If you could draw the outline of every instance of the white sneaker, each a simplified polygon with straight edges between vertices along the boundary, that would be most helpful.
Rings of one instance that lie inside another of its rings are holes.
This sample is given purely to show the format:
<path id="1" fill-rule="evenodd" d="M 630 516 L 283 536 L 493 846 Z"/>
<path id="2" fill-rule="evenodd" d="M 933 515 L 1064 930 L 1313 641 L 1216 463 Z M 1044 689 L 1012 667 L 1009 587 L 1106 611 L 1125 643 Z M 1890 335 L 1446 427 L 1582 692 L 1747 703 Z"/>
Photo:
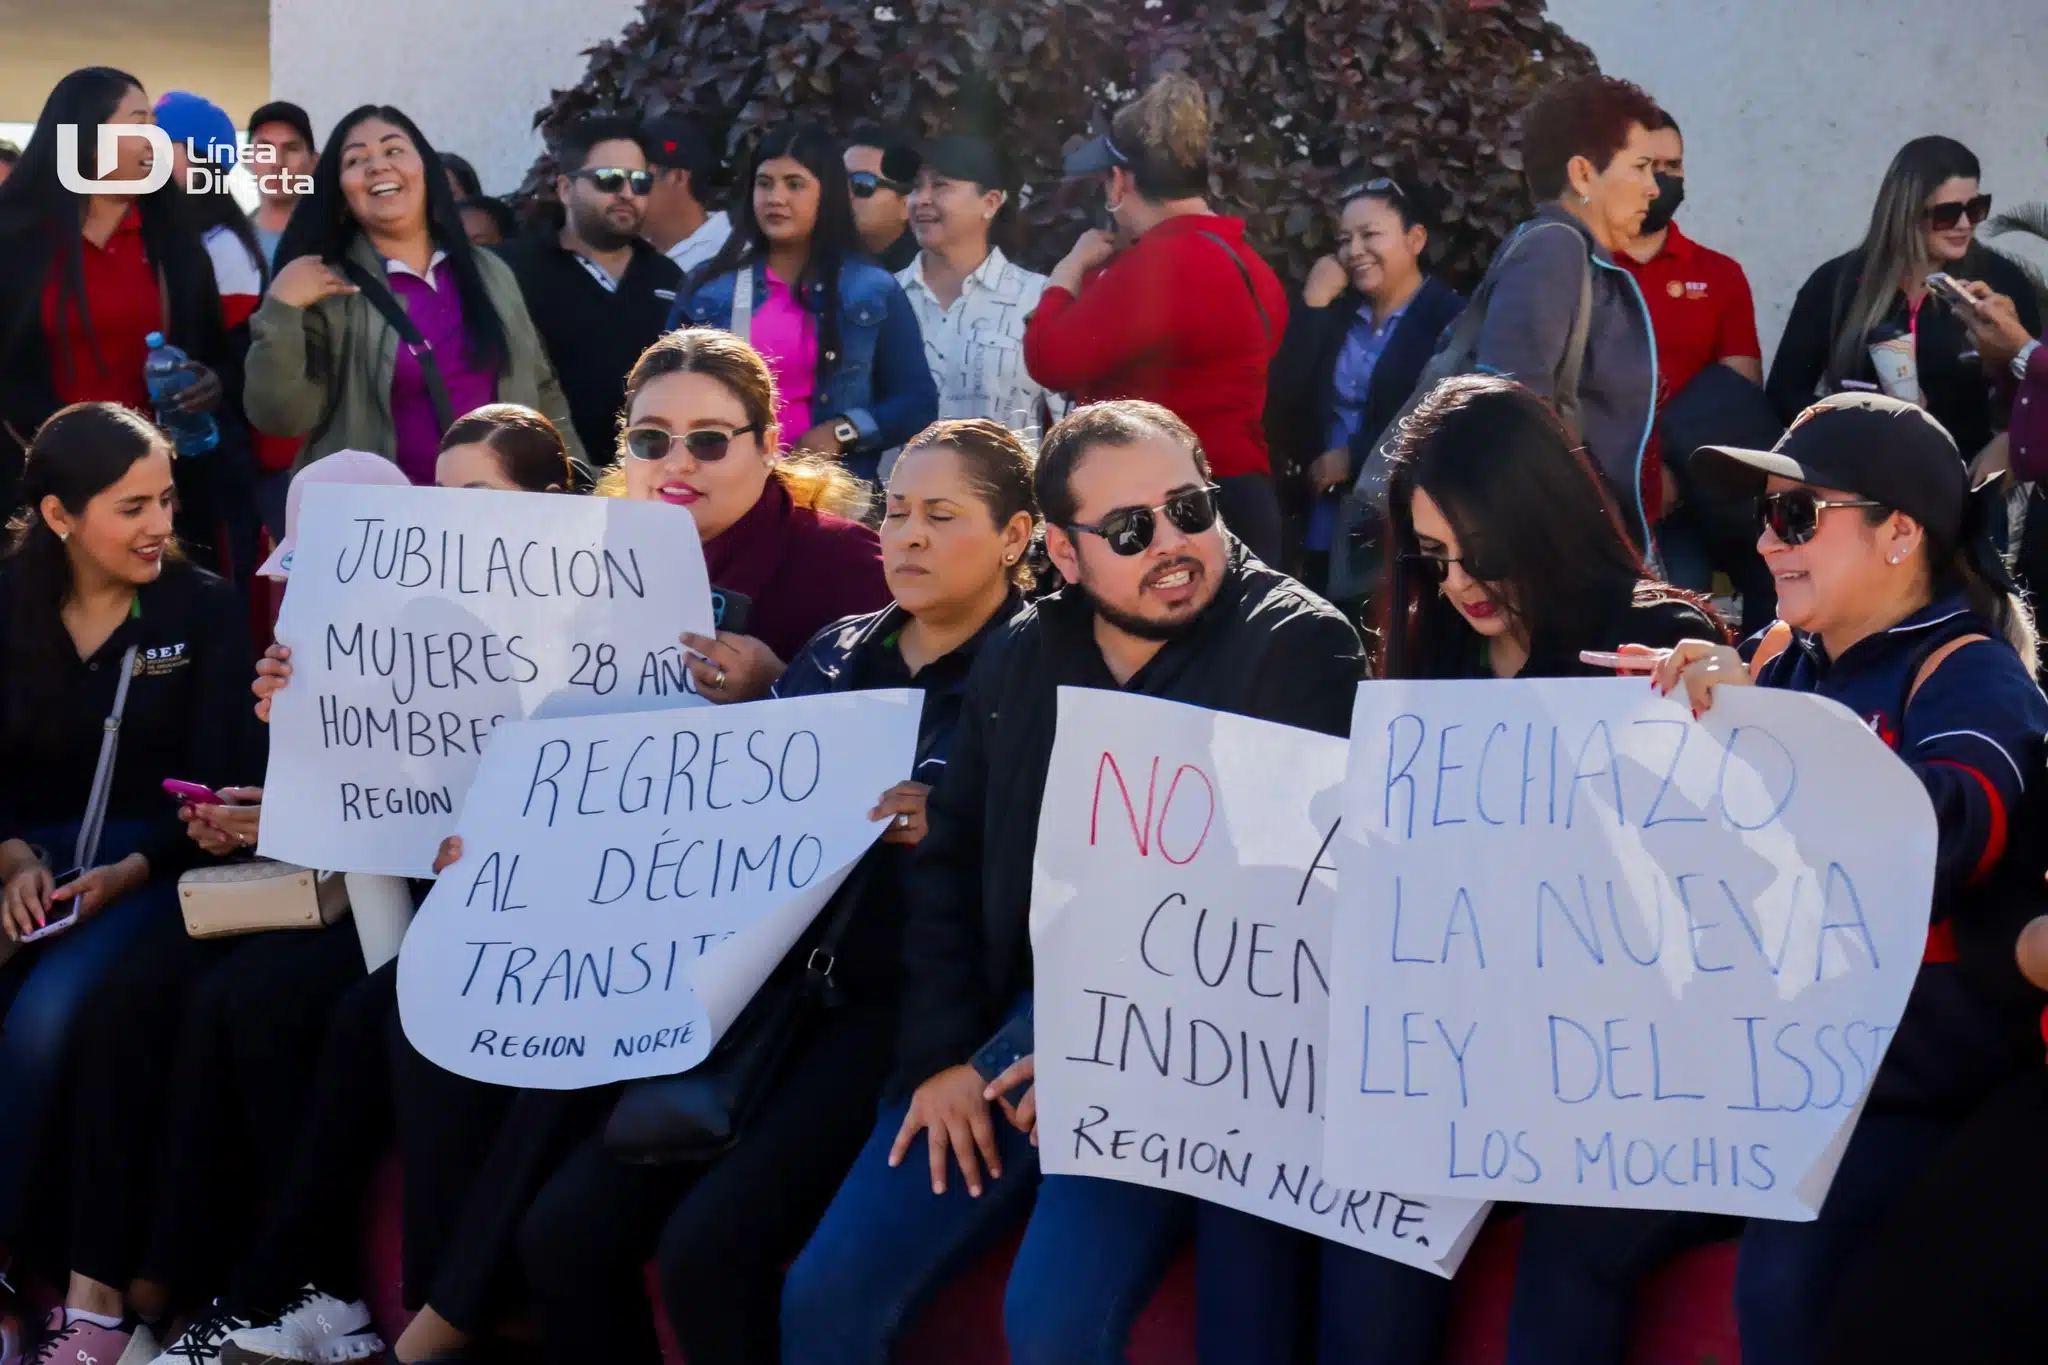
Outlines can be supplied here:
<path id="1" fill-rule="evenodd" d="M 221 1348 L 231 1332 L 251 1326 L 250 1320 L 235 1316 L 217 1305 L 191 1323 L 186 1330 L 169 1348 L 154 1356 L 150 1365 L 219 1365 Z"/>
<path id="2" fill-rule="evenodd" d="M 221 1350 L 220 1365 L 274 1365 L 278 1362 L 293 1362 L 302 1365 L 339 1365 L 343 1362 L 366 1360 L 383 1353 L 384 1344 L 373 1329 L 369 1308 L 360 1300 L 348 1304 L 310 1285 L 289 1303 L 274 1326 L 245 1328 L 231 1334 Z"/>

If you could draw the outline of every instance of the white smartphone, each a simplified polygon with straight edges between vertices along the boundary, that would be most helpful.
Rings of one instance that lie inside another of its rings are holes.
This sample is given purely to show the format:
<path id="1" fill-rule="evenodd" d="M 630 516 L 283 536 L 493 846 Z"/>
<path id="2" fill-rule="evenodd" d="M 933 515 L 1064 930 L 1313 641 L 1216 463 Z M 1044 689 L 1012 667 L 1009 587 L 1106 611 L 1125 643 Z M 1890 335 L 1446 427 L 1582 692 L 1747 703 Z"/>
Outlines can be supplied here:
<path id="1" fill-rule="evenodd" d="M 19 941 L 25 944 L 56 936 L 75 926 L 78 914 L 79 902 L 74 898 L 66 902 L 67 912 L 63 917 L 50 920 L 41 928 L 23 935 Z M 53 878 L 53 890 L 60 889 L 79 879 L 83 872 L 82 868 L 74 868 Z"/>

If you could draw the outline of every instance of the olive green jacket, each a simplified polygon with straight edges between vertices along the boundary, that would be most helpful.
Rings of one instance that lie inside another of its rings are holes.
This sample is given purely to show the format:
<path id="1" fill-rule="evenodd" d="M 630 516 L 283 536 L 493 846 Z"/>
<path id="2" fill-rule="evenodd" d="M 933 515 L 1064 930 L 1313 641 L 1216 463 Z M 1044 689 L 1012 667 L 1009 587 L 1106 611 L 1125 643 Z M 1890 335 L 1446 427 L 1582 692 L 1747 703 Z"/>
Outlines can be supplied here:
<path id="1" fill-rule="evenodd" d="M 252 424 L 271 435 L 308 437 L 294 469 L 338 450 L 359 449 L 395 457 L 395 426 L 389 401 L 399 338 L 366 298 L 359 294 L 333 295 L 307 308 L 297 308 L 267 295 L 251 319 L 251 343 L 246 362 L 246 411 Z M 503 324 L 510 359 L 498 382 L 497 399 L 536 408 L 556 426 L 579 468 L 586 464 L 564 393 L 527 310 L 512 270 L 492 252 L 482 249 L 475 254 L 483 284 Z M 367 237 L 359 235 L 349 249 L 349 259 L 382 276 L 385 264 Z"/>

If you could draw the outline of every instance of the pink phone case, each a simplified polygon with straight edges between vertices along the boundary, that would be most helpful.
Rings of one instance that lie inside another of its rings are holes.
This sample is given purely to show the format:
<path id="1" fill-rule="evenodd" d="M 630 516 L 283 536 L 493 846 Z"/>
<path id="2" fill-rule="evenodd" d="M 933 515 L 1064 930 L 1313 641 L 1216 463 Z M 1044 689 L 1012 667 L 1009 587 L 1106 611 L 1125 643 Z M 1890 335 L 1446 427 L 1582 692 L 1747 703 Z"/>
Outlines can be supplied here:
<path id="1" fill-rule="evenodd" d="M 225 804 L 222 798 L 211 789 L 202 785 L 174 779 L 165 779 L 161 785 L 167 793 L 183 802 L 196 805 L 216 805 Z"/>

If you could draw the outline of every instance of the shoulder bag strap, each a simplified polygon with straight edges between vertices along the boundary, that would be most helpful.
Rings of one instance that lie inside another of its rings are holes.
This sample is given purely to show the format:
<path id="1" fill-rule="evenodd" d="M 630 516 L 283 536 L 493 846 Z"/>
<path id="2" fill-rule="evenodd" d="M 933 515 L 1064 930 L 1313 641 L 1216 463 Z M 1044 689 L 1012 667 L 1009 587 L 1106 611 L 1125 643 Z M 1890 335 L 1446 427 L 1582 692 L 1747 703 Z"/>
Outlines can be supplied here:
<path id="1" fill-rule="evenodd" d="M 1595 267 L 1589 254 L 1584 263 L 1578 307 L 1554 383 L 1554 394 L 1565 397 L 1575 415 L 1579 408 L 1579 393 L 1588 343 L 1592 308 L 1592 280 Z"/>
<path id="2" fill-rule="evenodd" d="M 98 853 L 117 753 L 119 731 L 140 646 L 130 645 L 123 655 L 112 709 L 103 723 L 103 737 L 86 811 L 74 850 L 73 867 L 84 870 L 93 866 Z"/>
<path id="3" fill-rule="evenodd" d="M 879 840 L 866 851 L 835 894 L 819 937 L 807 960 L 806 977 L 808 987 L 829 999 L 836 986 L 832 976 L 837 954 L 850 928 L 854 916 L 864 899 L 874 864 L 884 853 Z"/>
<path id="4" fill-rule="evenodd" d="M 422 377 L 434 410 L 439 431 L 445 432 L 453 423 L 456 416 L 435 354 L 384 279 L 368 270 L 354 259 L 343 262 L 343 271 L 361 294 L 390 326 L 421 366 Z"/>
<path id="5" fill-rule="evenodd" d="M 741 340 L 751 344 L 751 327 L 754 310 L 753 265 L 743 265 L 736 273 L 730 319 L 729 331 Z"/>
<path id="6" fill-rule="evenodd" d="M 1258 294 L 1256 286 L 1243 259 L 1225 238 L 1213 232 L 1203 230 L 1197 234 L 1217 244 L 1227 254 L 1243 280 L 1261 320 L 1262 327 L 1269 342 L 1272 336 L 1271 320 Z"/>
<path id="7" fill-rule="evenodd" d="M 1955 638 L 1928 652 L 1916 671 L 1910 684 L 1903 704 L 1900 709 L 1900 726 L 1902 733 L 1905 713 L 1918 693 L 1942 663 L 1965 646 L 1987 640 L 1988 636 L 1972 633 Z"/>

